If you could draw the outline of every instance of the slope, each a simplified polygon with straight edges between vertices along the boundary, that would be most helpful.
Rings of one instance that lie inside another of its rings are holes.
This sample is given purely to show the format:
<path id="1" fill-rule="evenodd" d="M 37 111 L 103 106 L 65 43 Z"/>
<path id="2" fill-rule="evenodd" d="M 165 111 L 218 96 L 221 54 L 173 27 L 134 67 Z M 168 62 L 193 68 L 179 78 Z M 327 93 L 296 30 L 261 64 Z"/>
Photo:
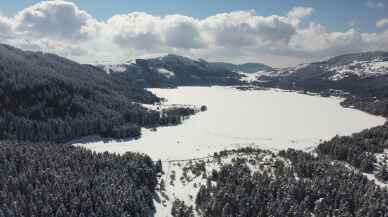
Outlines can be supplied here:
<path id="1" fill-rule="evenodd" d="M 162 122 L 167 125 L 170 120 L 176 122 L 175 117 L 162 121 L 159 112 L 147 110 L 138 103 L 154 103 L 160 100 L 151 93 L 141 88 L 130 86 L 127 82 L 108 75 L 102 69 L 89 65 L 83 65 L 52 54 L 24 51 L 5 45 L 0 45 L 0 104 L 0 139 L 13 139 L 35 141 L 55 141 L 60 142 L 88 135 L 98 134 L 104 137 L 123 138 L 140 136 L 140 126 L 158 125 Z"/>

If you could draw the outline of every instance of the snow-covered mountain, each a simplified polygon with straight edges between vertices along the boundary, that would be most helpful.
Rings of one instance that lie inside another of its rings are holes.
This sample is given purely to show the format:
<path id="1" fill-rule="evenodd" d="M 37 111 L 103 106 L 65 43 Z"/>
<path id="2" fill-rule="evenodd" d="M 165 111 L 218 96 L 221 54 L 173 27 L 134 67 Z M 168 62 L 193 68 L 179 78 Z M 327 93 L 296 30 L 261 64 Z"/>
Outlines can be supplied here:
<path id="1" fill-rule="evenodd" d="M 186 57 L 170 54 L 156 58 L 144 59 L 138 59 L 121 64 L 100 66 L 108 73 L 127 80 L 132 83 L 140 84 L 143 86 L 156 87 L 186 85 L 232 85 L 245 83 L 266 82 L 278 86 L 281 79 L 280 86 L 284 85 L 288 88 L 300 85 L 311 89 L 314 84 L 318 89 L 329 84 L 337 89 L 341 89 L 336 86 L 345 82 L 345 86 L 353 85 L 362 82 L 366 82 L 366 79 L 372 79 L 384 77 L 388 77 L 388 52 L 368 52 L 363 53 L 348 54 L 334 57 L 324 61 L 297 65 L 296 67 L 280 68 L 274 68 L 258 63 L 239 64 L 234 64 L 218 62 L 208 62 L 202 59 L 191 59 Z"/>
<path id="2" fill-rule="evenodd" d="M 388 113 L 386 103 L 386 99 L 388 95 L 388 52 L 366 52 L 362 53 L 348 54 L 334 57 L 324 61 L 307 64 L 280 70 L 282 76 L 263 76 L 255 83 L 268 87 L 274 87 L 286 89 L 315 92 L 324 95 L 339 95 L 345 94 L 353 97 L 347 97 L 347 101 L 342 104 L 352 106 L 371 113 L 384 115 Z"/>
<path id="3" fill-rule="evenodd" d="M 309 77 L 314 76 L 333 81 L 339 81 L 345 79 L 363 79 L 376 77 L 388 75 L 388 52 L 367 52 L 363 53 L 348 54 L 334 57 L 324 61 L 308 64 L 304 64 L 289 68 L 283 71 L 289 72 L 286 74 L 293 74 L 296 76 L 305 76 Z"/>
<path id="4" fill-rule="evenodd" d="M 123 64 L 109 65 L 101 65 L 100 67 L 113 76 L 127 80 L 129 82 L 139 84 L 146 87 L 158 87 L 184 85 L 232 85 L 241 83 L 240 78 L 242 77 L 239 73 L 231 71 L 214 64 L 201 59 L 198 60 L 176 55 L 170 54 L 156 58 L 144 59 L 138 59 Z"/>
<path id="5" fill-rule="evenodd" d="M 278 77 L 288 77 L 297 80 L 315 79 L 316 80 L 327 80 L 335 82 L 348 79 L 360 79 L 375 78 L 388 75 L 388 52 L 368 52 L 364 53 L 348 54 L 331 58 L 325 61 L 304 64 L 300 64 L 294 67 L 282 68 L 266 70 L 261 70 L 254 73 L 249 73 L 239 72 L 243 77 L 241 80 L 249 82 L 262 81 L 271 80 Z"/>

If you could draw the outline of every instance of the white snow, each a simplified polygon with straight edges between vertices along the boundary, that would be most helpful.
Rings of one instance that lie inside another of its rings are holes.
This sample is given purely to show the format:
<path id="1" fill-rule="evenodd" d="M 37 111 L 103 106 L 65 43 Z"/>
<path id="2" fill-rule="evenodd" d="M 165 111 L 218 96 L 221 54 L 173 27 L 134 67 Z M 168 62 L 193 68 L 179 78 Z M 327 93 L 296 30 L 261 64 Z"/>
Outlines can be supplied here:
<path id="1" fill-rule="evenodd" d="M 136 60 L 134 59 L 127 62 L 128 65 L 132 65 L 136 64 Z"/>
<path id="2" fill-rule="evenodd" d="M 350 108 L 344 108 L 339 105 L 341 98 L 326 98 L 276 90 L 262 90 L 240 91 L 233 88 L 223 87 L 180 87 L 176 89 L 150 89 L 156 94 L 167 99 L 169 104 L 180 104 L 207 105 L 208 110 L 197 114 L 184 121 L 182 125 L 158 128 L 156 132 L 148 129 L 143 129 L 141 138 L 137 140 L 125 141 L 113 141 L 109 142 L 97 141 L 80 143 L 76 144 L 100 152 L 107 151 L 121 153 L 132 151 L 146 153 L 154 159 L 180 159 L 200 157 L 204 157 L 214 152 L 226 149 L 251 146 L 274 150 L 293 148 L 304 150 L 318 144 L 322 140 L 327 140 L 337 135 L 348 135 L 361 130 L 383 124 L 386 120 L 381 117 L 375 116 Z"/>
<path id="3" fill-rule="evenodd" d="M 106 73 L 110 74 L 112 72 L 125 72 L 127 70 L 128 66 L 127 64 L 109 64 L 104 66 L 104 71 L 105 69 Z"/>
<path id="4" fill-rule="evenodd" d="M 104 65 L 104 69 L 108 75 L 109 74 L 112 72 L 125 72 L 128 68 L 131 64 L 132 65 L 136 64 L 136 60 L 130 60 L 125 63 L 119 64 L 108 64 Z"/>
<path id="5" fill-rule="evenodd" d="M 375 59 L 371 61 L 355 61 L 349 64 L 345 65 L 341 65 L 328 68 L 327 70 L 330 71 L 334 72 L 335 74 L 328 78 L 331 80 L 336 81 L 337 81 L 345 78 L 350 76 L 351 75 L 355 75 L 361 78 L 366 78 L 375 76 L 380 75 L 384 75 L 388 74 L 388 61 L 383 61 L 379 59 Z"/>
<path id="6" fill-rule="evenodd" d="M 362 173 L 366 178 L 367 176 L 367 179 L 375 183 L 376 185 L 381 187 L 382 188 L 388 188 L 388 183 L 385 183 L 377 179 L 375 175 L 373 174 L 366 173 Z"/>
<path id="7" fill-rule="evenodd" d="M 251 83 L 255 81 L 260 81 L 261 77 L 265 76 L 268 77 L 275 77 L 285 75 L 290 73 L 292 72 L 287 70 L 289 69 L 275 69 L 277 70 L 270 71 L 266 71 L 264 70 L 253 73 L 251 73 L 237 72 L 238 73 L 244 77 L 240 78 L 240 81 L 245 81 L 243 82 Z"/>
<path id="8" fill-rule="evenodd" d="M 367 178 L 368 180 L 372 182 L 378 186 L 382 188 L 387 188 L 388 190 L 388 182 L 384 182 L 380 180 L 376 177 L 377 170 L 376 170 L 372 173 L 368 173 L 362 172 L 358 169 L 346 162 L 344 162 L 340 161 L 340 163 L 346 167 L 348 169 L 356 172 L 361 174 Z M 377 160 L 377 162 L 381 162 L 382 159 L 386 159 L 388 156 L 388 150 L 385 150 L 385 152 L 380 154 L 376 154 Z M 377 165 L 377 168 L 379 168 L 379 165 Z M 332 162 L 333 164 L 335 163 L 333 162 Z"/>
<path id="9" fill-rule="evenodd" d="M 383 182 L 377 179 L 376 176 L 376 175 L 380 168 L 384 165 L 388 165 L 388 149 L 385 149 L 383 153 L 381 153 L 375 154 L 377 162 L 375 166 L 376 168 L 376 169 L 373 174 L 368 174 L 364 173 L 368 178 L 369 180 L 373 180 L 375 183 L 381 187 L 387 187 L 388 189 L 388 182 Z"/>
<path id="10" fill-rule="evenodd" d="M 246 82 L 250 83 L 255 81 L 259 80 L 260 76 L 262 75 L 261 71 L 254 73 L 250 73 L 238 72 L 239 74 L 243 76 L 240 80 Z"/>
<path id="11" fill-rule="evenodd" d="M 388 149 L 385 149 L 383 153 L 375 154 L 377 161 L 378 164 L 380 165 L 387 164 L 388 166 Z"/>
<path id="12" fill-rule="evenodd" d="M 289 162 L 279 157 L 273 157 L 271 152 L 264 152 L 257 155 L 255 154 L 234 153 L 220 158 L 220 160 L 210 157 L 204 159 L 194 160 L 187 160 L 176 162 L 163 162 L 163 171 L 165 172 L 159 180 L 159 182 L 164 179 L 165 189 L 156 191 L 160 199 L 160 200 L 154 200 L 154 204 L 156 209 L 155 217 L 167 217 L 171 216 L 172 203 L 177 199 L 184 201 L 187 206 L 193 206 L 195 209 L 195 199 L 201 185 L 206 185 L 206 179 L 202 175 L 196 176 L 189 169 L 186 176 L 188 178 L 184 178 L 183 173 L 184 168 L 197 163 L 205 163 L 206 172 L 206 176 L 210 176 L 213 169 L 219 171 L 222 165 L 228 164 L 232 162 L 232 159 L 240 157 L 246 159 L 246 165 L 250 168 L 251 172 L 258 172 L 260 173 L 265 171 L 269 174 L 273 174 L 273 169 L 276 159 L 282 160 L 286 166 L 290 166 Z M 171 180 L 170 176 L 173 172 L 175 175 L 175 179 L 171 185 Z M 199 216 L 198 214 L 194 209 L 195 216 Z M 211 185 L 216 185 L 216 182 L 212 182 Z M 254 165 L 252 162 L 254 160 Z"/>
<path id="13" fill-rule="evenodd" d="M 201 107 L 201 105 L 183 104 L 139 104 L 146 108 L 150 110 L 157 111 L 161 111 L 165 109 L 178 108 L 189 108 L 193 109 L 197 111 L 200 111 Z"/>
<path id="14" fill-rule="evenodd" d="M 159 68 L 157 69 L 158 73 L 161 73 L 159 74 L 163 75 L 167 78 L 170 78 L 175 76 L 175 73 L 171 71 L 164 68 Z"/>

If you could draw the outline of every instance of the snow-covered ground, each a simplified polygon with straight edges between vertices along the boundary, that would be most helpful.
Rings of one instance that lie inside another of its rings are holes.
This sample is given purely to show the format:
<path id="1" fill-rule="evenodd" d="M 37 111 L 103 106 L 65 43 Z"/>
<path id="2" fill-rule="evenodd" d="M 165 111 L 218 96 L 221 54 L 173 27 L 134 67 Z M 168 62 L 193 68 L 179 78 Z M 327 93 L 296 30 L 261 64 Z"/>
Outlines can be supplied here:
<path id="1" fill-rule="evenodd" d="M 375 174 L 363 173 L 362 174 L 367 177 L 367 179 L 375 183 L 376 185 L 381 187 L 382 188 L 388 188 L 388 183 L 382 182 L 381 180 L 377 179 L 376 175 Z"/>
<path id="2" fill-rule="evenodd" d="M 155 131 L 147 129 L 142 130 L 143 135 L 140 139 L 122 142 L 118 141 L 105 142 L 101 141 L 84 142 L 76 144 L 97 151 L 107 151 L 121 153 L 132 151 L 146 153 L 154 159 L 171 160 L 204 157 L 221 150 L 243 147 L 256 147 L 273 150 L 292 148 L 303 150 L 316 145 L 322 140 L 330 139 L 336 135 L 348 135 L 374 126 L 381 125 L 385 122 L 384 118 L 372 115 L 350 108 L 344 108 L 339 105 L 341 98 L 326 98 L 276 90 L 258 90 L 242 91 L 227 87 L 180 87 L 176 89 L 151 89 L 155 94 L 168 100 L 167 104 L 179 104 L 206 105 L 209 110 L 197 114 L 184 121 L 182 125 L 170 127 L 160 127 Z"/>
<path id="3" fill-rule="evenodd" d="M 388 150 L 385 150 L 384 153 L 375 154 L 377 161 L 376 168 L 374 169 L 376 170 L 371 173 L 368 173 L 362 172 L 358 169 L 357 169 L 348 163 L 344 162 L 341 162 L 341 165 L 342 164 L 348 168 L 350 170 L 352 170 L 365 176 L 368 180 L 373 182 L 374 183 L 378 186 L 382 188 L 387 188 L 388 190 L 388 182 L 385 182 L 377 178 L 376 175 L 382 164 L 383 166 L 384 162 L 386 164 L 388 164 Z"/>
<path id="4" fill-rule="evenodd" d="M 127 62 L 122 64 L 107 64 L 103 66 L 103 67 L 107 74 L 109 74 L 113 72 L 125 72 L 131 64 L 132 65 L 136 63 L 136 61 L 135 60 L 131 60 Z"/>
<path id="5" fill-rule="evenodd" d="M 260 71 L 253 73 L 236 72 L 243 76 L 240 79 L 240 81 L 247 82 L 247 83 L 258 82 L 262 81 L 261 79 L 263 76 L 268 77 L 272 77 L 283 76 L 292 73 L 297 69 L 303 66 L 299 65 L 297 67 L 281 69 L 277 69 L 270 71 Z M 306 65 L 308 64 L 303 64 Z"/>
<path id="6" fill-rule="evenodd" d="M 375 154 L 377 161 L 376 166 L 376 170 L 373 174 L 369 174 L 365 173 L 364 174 L 369 180 L 373 180 L 375 183 L 375 184 L 379 185 L 379 186 L 384 188 L 388 188 L 388 182 L 384 182 L 378 179 L 377 179 L 376 175 L 380 169 L 383 165 L 388 165 L 388 149 L 385 149 L 383 153 Z"/>
<path id="7" fill-rule="evenodd" d="M 262 76 L 262 72 L 260 71 L 255 73 L 250 73 L 238 72 L 239 74 L 243 76 L 240 80 L 246 82 L 250 83 L 255 81 L 259 80 L 260 76 Z"/>
<path id="8" fill-rule="evenodd" d="M 182 108 L 189 108 L 193 109 L 197 111 L 200 111 L 201 107 L 201 105 L 185 104 L 139 104 L 146 108 L 150 110 L 157 111 L 161 111 L 165 109 Z"/>
<path id="9" fill-rule="evenodd" d="M 246 165 L 250 168 L 251 172 L 263 172 L 272 173 L 276 160 L 280 160 L 284 162 L 287 167 L 291 164 L 282 158 L 277 157 L 270 152 L 265 152 L 258 154 L 253 154 L 235 153 L 219 158 L 219 159 L 210 157 L 196 160 L 189 160 L 170 162 L 163 162 L 163 170 L 165 173 L 159 179 L 159 183 L 164 183 L 162 188 L 158 187 L 157 194 L 159 199 L 154 200 L 154 204 L 156 209 L 155 217 L 171 217 L 171 210 L 173 202 L 177 199 L 184 201 L 186 205 L 195 208 L 195 198 L 201 186 L 206 184 L 206 178 L 212 174 L 212 170 L 219 171 L 222 166 L 223 165 L 231 163 L 233 159 L 240 158 L 246 159 Z M 200 165 L 200 164 L 204 165 L 205 172 L 194 174 L 190 168 L 194 165 Z M 210 184 L 214 185 L 217 183 L 213 182 Z M 194 210 L 195 215 L 200 216 L 195 212 Z"/>
<path id="10" fill-rule="evenodd" d="M 167 78 L 170 78 L 175 76 L 175 73 L 171 71 L 164 68 L 159 68 L 157 69 L 158 73 L 159 73 Z"/>
<path id="11" fill-rule="evenodd" d="M 388 61 L 384 61 L 379 59 L 374 59 L 376 60 L 368 61 L 355 61 L 349 64 L 345 65 L 336 66 L 326 69 L 329 71 L 334 72 L 334 76 L 333 74 L 329 79 L 335 81 L 337 81 L 345 78 L 351 75 L 355 75 L 361 78 L 374 77 L 372 76 L 383 75 L 388 74 Z"/>
<path id="12" fill-rule="evenodd" d="M 105 64 L 104 69 L 108 75 L 109 74 L 112 72 L 125 72 L 127 69 L 128 65 L 124 64 L 109 64 L 111 65 L 106 65 Z"/>

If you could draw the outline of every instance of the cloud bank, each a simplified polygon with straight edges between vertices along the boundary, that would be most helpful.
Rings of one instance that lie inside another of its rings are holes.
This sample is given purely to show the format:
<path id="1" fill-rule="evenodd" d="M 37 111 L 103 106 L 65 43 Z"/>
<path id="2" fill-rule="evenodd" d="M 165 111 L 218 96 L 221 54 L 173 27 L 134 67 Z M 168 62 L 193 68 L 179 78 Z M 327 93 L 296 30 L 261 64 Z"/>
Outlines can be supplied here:
<path id="1" fill-rule="evenodd" d="M 306 17 L 314 13 L 314 8 L 300 7 L 291 8 L 289 12 L 284 15 L 260 16 L 254 11 L 238 11 L 217 14 L 201 19 L 180 15 L 156 16 L 141 12 L 133 12 L 126 14 L 119 14 L 101 22 L 80 8 L 74 3 L 62 0 L 44 1 L 26 8 L 20 11 L 12 17 L 0 16 L 0 41 L 25 49 L 56 53 L 84 63 L 117 63 L 134 58 L 148 56 L 154 56 L 167 53 L 174 53 L 199 58 L 206 58 L 212 60 L 238 62 L 252 61 L 263 62 L 275 66 L 286 66 L 344 53 L 365 51 L 379 49 L 388 49 L 388 30 L 378 33 L 363 33 L 351 28 L 343 32 L 331 32 L 323 25 L 312 22 L 301 25 Z M 377 27 L 384 28 L 388 24 L 383 20 L 376 23 Z"/>

